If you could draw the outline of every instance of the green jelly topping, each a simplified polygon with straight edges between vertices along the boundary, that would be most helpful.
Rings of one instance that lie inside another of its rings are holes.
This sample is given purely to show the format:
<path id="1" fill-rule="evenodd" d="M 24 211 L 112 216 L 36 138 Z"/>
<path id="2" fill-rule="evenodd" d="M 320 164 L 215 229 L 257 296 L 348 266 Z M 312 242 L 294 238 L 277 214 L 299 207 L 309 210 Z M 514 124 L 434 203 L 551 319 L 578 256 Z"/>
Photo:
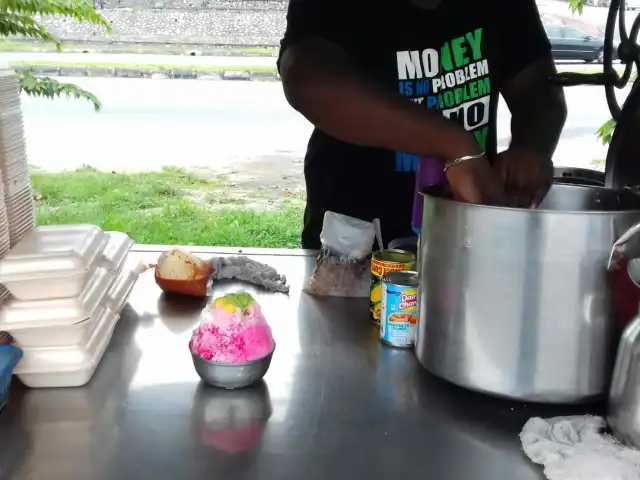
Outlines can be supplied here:
<path id="1" fill-rule="evenodd" d="M 224 300 L 240 309 L 243 313 L 254 303 L 254 299 L 249 293 L 245 292 L 236 293 L 228 294 L 224 296 Z"/>

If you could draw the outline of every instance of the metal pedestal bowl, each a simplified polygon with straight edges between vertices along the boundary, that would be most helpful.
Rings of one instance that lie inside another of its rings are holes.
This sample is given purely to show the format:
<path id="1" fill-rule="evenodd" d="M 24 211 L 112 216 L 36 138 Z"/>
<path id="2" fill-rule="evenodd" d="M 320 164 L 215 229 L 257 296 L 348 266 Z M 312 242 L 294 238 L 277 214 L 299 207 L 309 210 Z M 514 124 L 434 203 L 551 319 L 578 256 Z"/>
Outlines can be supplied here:
<path id="1" fill-rule="evenodd" d="M 205 360 L 191 353 L 195 369 L 203 382 L 209 385 L 230 390 L 247 387 L 260 381 L 267 372 L 270 366 L 275 346 L 271 353 L 260 359 L 245 363 L 225 363 Z"/>

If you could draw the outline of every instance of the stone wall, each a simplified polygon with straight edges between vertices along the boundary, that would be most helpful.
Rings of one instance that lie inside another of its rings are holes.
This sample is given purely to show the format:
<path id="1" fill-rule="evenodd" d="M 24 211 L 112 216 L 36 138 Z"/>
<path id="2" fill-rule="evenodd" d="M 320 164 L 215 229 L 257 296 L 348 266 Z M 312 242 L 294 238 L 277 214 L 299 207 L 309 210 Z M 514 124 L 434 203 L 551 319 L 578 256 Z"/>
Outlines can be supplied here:
<path id="1" fill-rule="evenodd" d="M 98 10 L 111 22 L 113 31 L 110 35 L 93 25 L 79 24 L 73 20 L 51 17 L 43 19 L 42 23 L 61 39 L 66 42 L 169 43 L 213 45 L 257 46 L 277 46 L 286 26 L 286 3 L 281 1 L 262 0 L 244 1 L 194 0 L 95 0 L 119 6 L 126 5 L 126 8 L 107 8 Z"/>
<path id="2" fill-rule="evenodd" d="M 96 9 L 107 9 L 130 8 L 139 10 L 146 9 L 221 9 L 251 10 L 255 9 L 268 10 L 279 9 L 281 10 L 286 8 L 288 2 L 280 0 L 93 0 L 95 5 Z"/>

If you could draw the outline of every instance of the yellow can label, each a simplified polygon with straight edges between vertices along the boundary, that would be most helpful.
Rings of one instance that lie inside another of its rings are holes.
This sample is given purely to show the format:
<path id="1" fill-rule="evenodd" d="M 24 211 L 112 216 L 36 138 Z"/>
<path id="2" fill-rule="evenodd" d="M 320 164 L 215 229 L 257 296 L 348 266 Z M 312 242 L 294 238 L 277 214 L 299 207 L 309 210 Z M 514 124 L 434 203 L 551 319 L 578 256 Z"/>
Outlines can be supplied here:
<path id="1" fill-rule="evenodd" d="M 388 250 L 384 252 L 384 258 L 378 251 L 372 256 L 371 267 L 370 313 L 372 318 L 376 323 L 379 323 L 381 316 L 382 282 L 382 277 L 388 273 L 395 271 L 405 271 L 412 270 L 415 261 L 415 257 L 412 253 L 399 250 Z"/>

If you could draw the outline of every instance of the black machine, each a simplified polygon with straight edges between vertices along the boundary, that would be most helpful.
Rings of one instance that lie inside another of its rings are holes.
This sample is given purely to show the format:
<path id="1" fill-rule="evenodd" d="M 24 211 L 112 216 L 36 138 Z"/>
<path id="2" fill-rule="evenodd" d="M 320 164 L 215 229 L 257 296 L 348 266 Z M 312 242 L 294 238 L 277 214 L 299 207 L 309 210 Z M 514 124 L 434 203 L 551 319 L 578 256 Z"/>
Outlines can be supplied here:
<path id="1" fill-rule="evenodd" d="M 640 26 L 640 14 L 634 21 L 630 31 L 627 31 L 625 17 L 626 5 L 625 0 L 612 0 L 607 19 L 603 57 L 603 73 L 585 74 L 567 72 L 554 75 L 551 79 L 554 83 L 567 87 L 582 85 L 600 85 L 605 87 L 607 102 L 612 115 L 616 122 L 616 126 L 608 152 L 604 175 L 594 171 L 575 169 L 558 169 L 555 174 L 559 181 L 570 183 L 578 183 L 588 185 L 603 185 L 608 188 L 640 190 L 640 82 L 637 78 L 640 68 L 640 47 L 637 42 Z M 620 76 L 613 67 L 615 28 L 617 19 L 619 27 L 620 41 L 618 46 L 617 57 L 625 67 L 624 73 Z M 621 108 L 616 97 L 616 89 L 623 89 L 628 83 L 635 69 L 636 78 L 629 94 Z"/>

